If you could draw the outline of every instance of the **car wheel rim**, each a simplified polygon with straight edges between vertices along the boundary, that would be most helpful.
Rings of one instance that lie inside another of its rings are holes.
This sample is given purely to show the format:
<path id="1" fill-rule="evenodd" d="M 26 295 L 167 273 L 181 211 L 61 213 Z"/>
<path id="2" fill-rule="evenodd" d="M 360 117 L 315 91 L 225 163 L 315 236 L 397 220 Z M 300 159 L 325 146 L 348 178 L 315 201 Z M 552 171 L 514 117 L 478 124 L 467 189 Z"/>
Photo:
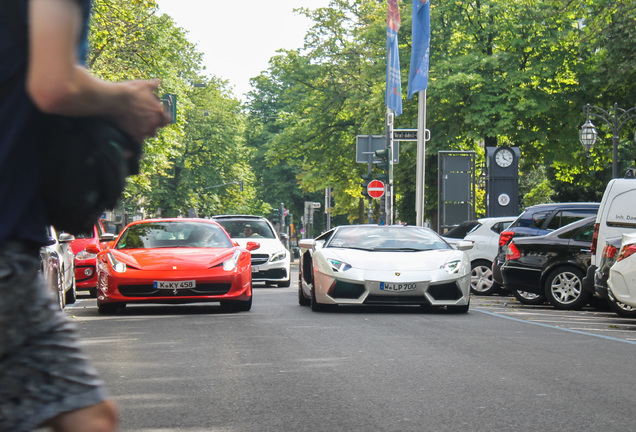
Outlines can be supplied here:
<path id="1" fill-rule="evenodd" d="M 562 272 L 553 279 L 550 289 L 555 300 L 562 304 L 569 304 L 574 302 L 581 296 L 581 281 L 576 274 L 569 272 Z"/>
<path id="2" fill-rule="evenodd" d="M 607 292 L 609 300 L 612 302 L 621 309 L 628 312 L 632 312 L 636 311 L 636 308 L 633 307 L 621 302 L 616 299 L 611 290 L 612 289 L 608 289 Z"/>
<path id="3" fill-rule="evenodd" d="M 486 266 L 476 266 L 471 272 L 471 287 L 474 291 L 479 292 L 484 292 L 489 290 L 492 288 L 493 282 L 492 270 Z"/>
<path id="4" fill-rule="evenodd" d="M 517 291 L 520 296 L 528 300 L 535 300 L 539 298 L 540 296 L 537 294 L 527 292 L 523 291 Z"/>

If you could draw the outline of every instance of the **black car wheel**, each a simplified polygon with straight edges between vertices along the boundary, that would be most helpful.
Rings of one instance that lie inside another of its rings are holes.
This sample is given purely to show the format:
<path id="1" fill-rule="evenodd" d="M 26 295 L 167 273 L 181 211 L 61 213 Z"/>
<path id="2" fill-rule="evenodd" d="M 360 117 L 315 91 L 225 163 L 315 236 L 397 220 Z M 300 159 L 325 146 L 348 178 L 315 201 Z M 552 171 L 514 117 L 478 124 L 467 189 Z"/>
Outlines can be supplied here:
<path id="1" fill-rule="evenodd" d="M 614 296 L 612 292 L 608 289 L 607 301 L 611 310 L 618 315 L 622 317 L 629 318 L 636 318 L 636 308 L 625 304 L 617 300 Z"/>
<path id="2" fill-rule="evenodd" d="M 315 294 L 315 289 L 313 285 L 312 285 L 311 289 L 311 293 L 310 306 L 312 310 L 312 311 L 317 312 L 325 311 L 329 309 L 329 305 L 322 304 L 317 302 Z"/>
<path id="3" fill-rule="evenodd" d="M 74 276 L 73 279 L 72 285 L 70 290 L 66 292 L 66 295 L 65 300 L 66 304 L 73 304 L 75 303 L 77 298 L 76 283 Z"/>
<path id="4" fill-rule="evenodd" d="M 311 300 L 305 297 L 304 292 L 303 294 L 302 288 L 299 281 L 298 294 L 298 301 L 300 306 L 310 306 L 311 304 Z"/>
<path id="5" fill-rule="evenodd" d="M 126 305 L 125 303 L 101 303 L 97 302 L 98 311 L 99 313 L 108 315 L 117 313 L 118 312 L 122 311 L 125 309 Z"/>
<path id="6" fill-rule="evenodd" d="M 525 291 L 517 290 L 512 290 L 514 297 L 521 303 L 525 305 L 541 305 L 546 302 L 546 298 L 544 295 L 531 293 Z"/>
<path id="7" fill-rule="evenodd" d="M 471 292 L 477 295 L 491 295 L 496 293 L 499 289 L 499 284 L 496 283 L 493 278 L 492 267 L 492 263 L 485 260 L 476 260 L 471 265 Z"/>
<path id="8" fill-rule="evenodd" d="M 569 266 L 563 266 L 552 271 L 546 280 L 545 287 L 546 296 L 548 300 L 555 308 L 565 310 L 577 310 L 588 304 L 592 298 L 592 294 L 588 291 L 583 289 L 582 285 L 583 274 L 579 269 Z"/>
<path id="9" fill-rule="evenodd" d="M 246 311 L 250 311 L 252 306 L 252 300 L 253 296 L 250 296 L 249 300 L 245 301 L 241 300 L 231 300 L 221 301 L 220 304 L 221 308 L 227 311 L 234 312 Z"/>

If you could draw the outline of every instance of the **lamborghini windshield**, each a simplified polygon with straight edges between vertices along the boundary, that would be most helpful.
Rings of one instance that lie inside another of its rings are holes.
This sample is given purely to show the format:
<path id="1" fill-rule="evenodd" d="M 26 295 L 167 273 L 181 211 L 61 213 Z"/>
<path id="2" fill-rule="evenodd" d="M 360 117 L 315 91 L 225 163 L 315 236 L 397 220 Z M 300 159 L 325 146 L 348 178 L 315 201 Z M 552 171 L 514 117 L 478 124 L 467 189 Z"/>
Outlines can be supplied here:
<path id="1" fill-rule="evenodd" d="M 438 234 L 426 228 L 410 226 L 368 226 L 344 226 L 338 228 L 325 246 L 331 248 L 347 248 L 374 251 L 421 251 L 441 249 L 453 249 Z"/>

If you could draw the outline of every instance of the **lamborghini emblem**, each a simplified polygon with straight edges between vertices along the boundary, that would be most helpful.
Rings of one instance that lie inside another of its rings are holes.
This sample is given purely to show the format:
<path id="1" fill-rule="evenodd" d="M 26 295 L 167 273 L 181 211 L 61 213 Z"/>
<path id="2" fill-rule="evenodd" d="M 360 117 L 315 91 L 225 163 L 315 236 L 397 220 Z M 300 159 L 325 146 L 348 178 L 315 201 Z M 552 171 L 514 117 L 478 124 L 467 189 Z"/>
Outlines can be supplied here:
<path id="1" fill-rule="evenodd" d="M 402 273 L 396 272 L 395 271 L 395 275 L 399 277 L 401 274 Z"/>

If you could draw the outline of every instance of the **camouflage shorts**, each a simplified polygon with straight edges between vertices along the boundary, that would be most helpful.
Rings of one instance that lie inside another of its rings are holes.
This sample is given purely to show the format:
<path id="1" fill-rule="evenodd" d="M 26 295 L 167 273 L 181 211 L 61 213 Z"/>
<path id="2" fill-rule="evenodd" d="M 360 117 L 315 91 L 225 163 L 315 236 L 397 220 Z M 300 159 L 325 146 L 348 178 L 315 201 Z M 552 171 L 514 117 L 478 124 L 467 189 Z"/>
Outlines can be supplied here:
<path id="1" fill-rule="evenodd" d="M 80 350 L 74 325 L 67 320 L 40 277 L 38 260 L 19 243 L 0 244 L 0 431 L 29 431 L 61 413 L 86 407 L 105 400 L 105 393 L 94 369 Z"/>

